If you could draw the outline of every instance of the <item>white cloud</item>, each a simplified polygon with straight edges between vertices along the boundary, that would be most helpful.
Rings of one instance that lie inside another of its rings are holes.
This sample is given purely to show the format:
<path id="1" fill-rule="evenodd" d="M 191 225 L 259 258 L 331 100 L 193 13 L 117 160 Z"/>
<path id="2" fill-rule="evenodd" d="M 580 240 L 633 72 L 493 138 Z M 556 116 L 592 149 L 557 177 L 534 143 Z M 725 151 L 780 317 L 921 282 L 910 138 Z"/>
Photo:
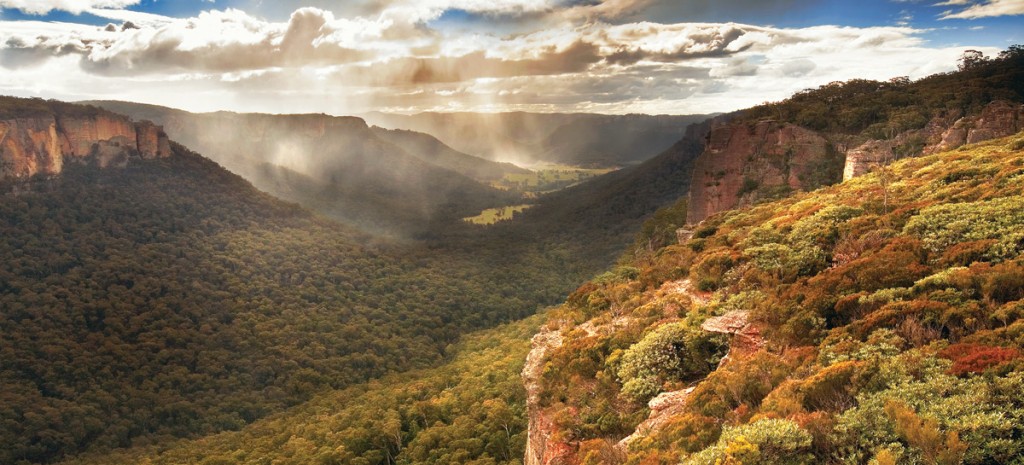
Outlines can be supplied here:
<path id="1" fill-rule="evenodd" d="M 233 9 L 204 12 L 192 18 L 169 18 L 120 10 L 103 10 L 111 19 L 136 23 L 138 28 L 128 29 L 45 22 L 0 22 L 0 89 L 0 93 L 79 99 L 98 98 L 126 99 L 203 111 L 221 109 L 245 111 L 350 113 L 372 110 L 418 111 L 446 109 L 689 113 L 727 111 L 785 97 L 801 89 L 850 78 L 886 79 L 904 74 L 915 78 L 954 68 L 963 47 L 934 49 L 921 38 L 924 31 L 906 27 L 836 27 L 779 28 L 732 23 L 581 22 L 560 17 L 558 13 L 594 8 L 594 14 L 624 14 L 642 1 L 581 2 L 574 0 L 406 0 L 362 16 L 341 17 L 317 8 L 298 8 L 287 21 L 270 21 Z M 545 14 L 542 24 L 531 32 L 509 35 L 431 29 L 423 20 L 452 5 L 499 14 Z"/>
<path id="2" fill-rule="evenodd" d="M 145 25 L 156 26 L 173 22 L 173 18 L 144 12 L 139 12 L 123 9 L 89 8 L 84 12 L 100 17 L 116 21 L 125 22 L 130 22 L 136 25 L 141 26 Z"/>
<path id="3" fill-rule="evenodd" d="M 959 12 L 946 12 L 939 19 L 975 19 L 989 17 L 1020 15 L 1024 14 L 1024 0 L 989 0 L 985 2 L 973 4 L 969 7 Z M 951 0 L 937 5 L 965 5 L 969 2 L 962 0 Z"/>
<path id="4" fill-rule="evenodd" d="M 31 14 L 37 14 L 42 15 L 54 10 L 58 10 L 67 11 L 76 14 L 80 14 L 89 10 L 97 8 L 108 8 L 119 9 L 133 5 L 138 4 L 140 0 L 0 0 L 0 8 L 16 9 Z"/>

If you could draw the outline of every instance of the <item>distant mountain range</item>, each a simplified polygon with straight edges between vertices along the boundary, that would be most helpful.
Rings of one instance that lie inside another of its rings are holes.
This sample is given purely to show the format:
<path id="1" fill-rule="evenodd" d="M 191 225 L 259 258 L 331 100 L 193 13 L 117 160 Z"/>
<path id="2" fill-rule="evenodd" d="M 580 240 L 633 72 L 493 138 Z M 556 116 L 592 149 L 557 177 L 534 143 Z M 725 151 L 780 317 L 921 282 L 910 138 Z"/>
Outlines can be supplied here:
<path id="1" fill-rule="evenodd" d="M 97 101 L 87 103 L 130 116 L 137 120 L 149 120 L 162 125 L 171 138 L 201 153 L 247 179 L 260 189 L 286 200 L 293 201 L 368 231 L 397 235 L 415 234 L 434 222 L 448 222 L 493 207 L 518 202 L 519 196 L 482 184 L 507 174 L 527 171 L 512 164 L 489 161 L 458 152 L 426 134 L 371 128 L 360 118 L 313 114 L 293 115 L 243 114 L 227 112 L 197 114 L 164 107 L 124 102 Z"/>
<path id="2" fill-rule="evenodd" d="M 382 127 L 406 129 L 430 134 L 457 150 L 493 160 L 510 161 L 525 165 L 544 162 L 593 167 L 618 167 L 640 163 L 665 151 L 682 138 L 688 125 L 704 121 L 713 115 L 622 115 L 538 113 L 422 113 L 406 115 L 375 112 L 362 115 L 368 122 Z"/>

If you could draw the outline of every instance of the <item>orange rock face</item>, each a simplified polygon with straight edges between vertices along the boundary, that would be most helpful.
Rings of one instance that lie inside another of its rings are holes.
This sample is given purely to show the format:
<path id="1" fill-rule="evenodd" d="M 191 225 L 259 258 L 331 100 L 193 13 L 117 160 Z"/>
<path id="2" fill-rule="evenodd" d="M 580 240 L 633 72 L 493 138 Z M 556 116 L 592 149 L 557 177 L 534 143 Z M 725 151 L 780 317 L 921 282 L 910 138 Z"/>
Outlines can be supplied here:
<path id="1" fill-rule="evenodd" d="M 709 318 L 702 325 L 702 330 L 732 336 L 729 346 L 729 357 L 754 353 L 764 347 L 765 342 L 756 326 L 749 322 L 748 313 L 744 311 L 733 311 L 721 316 Z"/>
<path id="2" fill-rule="evenodd" d="M 793 125 L 766 121 L 752 124 L 742 123 L 719 124 L 711 130 L 707 146 L 701 156 L 696 160 L 690 191 L 690 203 L 688 213 L 688 223 L 696 223 L 715 213 L 757 201 L 756 194 L 757 188 L 774 187 L 802 188 L 802 180 L 812 163 L 823 159 L 828 155 L 829 144 L 823 137 L 812 131 Z"/>
<path id="3" fill-rule="evenodd" d="M 103 141 L 130 150 L 138 150 L 136 133 L 134 124 L 126 118 L 100 115 L 89 117 L 73 117 L 67 118 L 58 116 L 57 121 L 60 132 L 66 139 L 67 143 L 64 149 L 64 154 L 77 157 L 84 157 L 92 154 L 94 144 Z"/>
<path id="4" fill-rule="evenodd" d="M 955 149 L 964 145 L 1012 135 L 1024 129 L 1024 106 L 1006 101 L 992 101 L 978 114 L 959 118 L 955 115 L 938 116 L 930 121 L 927 126 L 921 129 L 906 131 L 889 140 L 872 140 L 846 152 L 844 175 L 845 180 L 867 173 L 874 166 L 890 162 L 898 158 L 895 149 L 916 139 L 923 147 L 920 152 L 925 155 Z"/>
<path id="5" fill-rule="evenodd" d="M 30 118 L 0 121 L 0 179 L 23 179 L 38 174 L 51 175 L 60 173 L 63 166 L 63 159 L 59 135 L 58 135 L 54 118 Z"/>
<path id="6" fill-rule="evenodd" d="M 36 175 L 50 176 L 60 174 L 66 160 L 92 161 L 101 167 L 124 166 L 131 157 L 152 158 L 171 156 L 170 143 L 162 128 L 149 122 L 134 123 L 127 118 L 112 114 L 99 114 L 89 116 L 35 115 L 23 118 L 0 120 L 0 179 L 27 179 Z"/>
<path id="7" fill-rule="evenodd" d="M 170 156 L 171 151 L 168 138 L 161 127 L 154 124 L 148 121 L 144 121 L 135 124 L 137 139 L 137 148 L 142 158 L 145 159 L 162 158 Z"/>

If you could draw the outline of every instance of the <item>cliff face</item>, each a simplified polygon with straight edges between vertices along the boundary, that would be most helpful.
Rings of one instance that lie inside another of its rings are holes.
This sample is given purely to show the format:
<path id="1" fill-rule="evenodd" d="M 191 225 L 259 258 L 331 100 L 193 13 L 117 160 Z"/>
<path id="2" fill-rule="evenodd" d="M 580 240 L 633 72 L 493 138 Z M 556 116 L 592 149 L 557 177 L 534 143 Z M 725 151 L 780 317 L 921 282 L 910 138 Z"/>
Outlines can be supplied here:
<path id="1" fill-rule="evenodd" d="M 554 463 L 561 458 L 572 454 L 573 449 L 566 444 L 553 438 L 555 432 L 555 428 L 550 417 L 539 405 L 542 377 L 546 360 L 551 350 L 556 349 L 562 345 L 562 338 L 557 330 L 545 330 L 533 336 L 531 351 L 528 355 L 522 374 L 527 393 L 527 403 L 529 423 L 526 453 L 524 461 L 525 465 L 545 465 Z"/>
<path id="2" fill-rule="evenodd" d="M 819 133 L 792 124 L 767 121 L 754 123 L 717 121 L 709 134 L 706 148 L 696 162 L 690 192 L 688 222 L 696 223 L 718 212 L 751 204 L 766 197 L 774 197 L 792 190 L 805 190 L 840 181 L 829 172 L 833 163 L 841 163 L 843 181 L 864 174 L 874 167 L 903 157 L 934 153 L 954 149 L 964 145 L 1012 135 L 1024 129 L 1024 105 L 1001 100 L 989 103 L 977 114 L 965 116 L 947 113 L 936 115 L 922 128 L 902 132 L 889 139 L 850 144 L 854 137 Z"/>
<path id="3" fill-rule="evenodd" d="M 26 178 L 36 174 L 52 175 L 61 172 L 63 164 L 61 137 L 58 135 L 55 118 L 43 118 L 12 119 L 0 121 L 0 179 L 15 178 Z"/>
<path id="4" fill-rule="evenodd" d="M 13 179 L 27 179 L 36 175 L 52 176 L 60 174 L 66 161 L 93 161 L 102 167 L 123 166 L 132 156 L 147 159 L 171 156 L 171 150 L 169 140 L 161 127 L 149 122 L 136 123 L 123 116 L 104 112 L 89 114 L 83 112 L 61 113 L 59 106 L 48 114 L 41 114 L 37 110 L 22 117 L 16 116 L 17 110 L 5 109 L 6 118 L 0 119 L 0 180 Z M 11 105 L 10 101 L 0 102 Z M 21 100 L 11 100 L 17 104 Z"/>
<path id="5" fill-rule="evenodd" d="M 887 163 L 904 156 L 914 155 L 918 153 L 929 154 L 955 149 L 961 146 L 1012 135 L 1024 129 L 1024 105 L 1018 104 L 1003 100 L 988 103 L 979 114 L 960 117 L 956 115 L 940 115 L 933 118 L 924 128 L 903 132 L 888 140 L 871 140 L 847 151 L 843 179 L 846 180 L 866 173 L 874 166 Z"/>
<path id="6" fill-rule="evenodd" d="M 1007 136 L 1014 134 L 1024 129 L 1024 105 L 1001 100 L 992 102 L 985 107 L 979 115 L 960 118 L 942 134 L 941 142 L 926 150 L 926 154 L 954 149 L 966 144 L 970 144 Z"/>
<path id="7" fill-rule="evenodd" d="M 705 150 L 696 161 L 690 191 L 688 222 L 695 223 L 717 212 L 752 203 L 773 189 L 801 189 L 806 187 L 817 163 L 828 158 L 831 148 L 827 140 L 814 132 L 791 124 L 763 121 L 752 125 L 744 122 L 732 123 L 718 123 L 711 130 Z"/>

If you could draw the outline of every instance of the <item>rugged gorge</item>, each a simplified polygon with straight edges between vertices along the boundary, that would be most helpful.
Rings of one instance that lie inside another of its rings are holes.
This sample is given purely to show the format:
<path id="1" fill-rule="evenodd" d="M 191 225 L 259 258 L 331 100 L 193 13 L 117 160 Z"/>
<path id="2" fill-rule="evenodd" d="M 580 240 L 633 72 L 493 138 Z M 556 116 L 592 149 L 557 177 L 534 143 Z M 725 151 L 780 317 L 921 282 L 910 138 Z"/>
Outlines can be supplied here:
<path id="1" fill-rule="evenodd" d="M 132 156 L 147 159 L 171 156 L 169 140 L 161 127 L 147 121 L 134 122 L 127 118 L 92 107 L 77 107 L 51 102 L 5 98 L 0 103 L 0 179 L 24 180 L 36 175 L 50 176 L 60 174 L 67 161 L 93 161 L 102 167 L 124 165 Z"/>

